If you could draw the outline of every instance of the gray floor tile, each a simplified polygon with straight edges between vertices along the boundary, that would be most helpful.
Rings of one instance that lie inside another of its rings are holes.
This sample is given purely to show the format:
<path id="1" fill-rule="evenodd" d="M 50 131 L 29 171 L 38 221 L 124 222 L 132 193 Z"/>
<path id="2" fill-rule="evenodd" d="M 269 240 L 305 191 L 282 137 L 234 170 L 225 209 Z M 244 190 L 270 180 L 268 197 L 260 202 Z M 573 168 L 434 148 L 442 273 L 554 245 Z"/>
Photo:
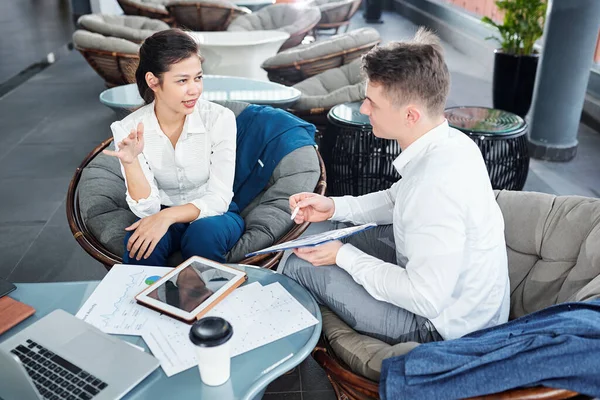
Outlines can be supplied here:
<path id="1" fill-rule="evenodd" d="M 0 47 L 0 83 L 15 75 L 33 63 L 37 62 L 49 53 L 68 42 L 74 29 L 71 19 L 70 4 L 69 0 L 47 0 L 43 1 L 0 1 L 0 33 L 3 39 L 3 43 Z"/>
<path id="2" fill-rule="evenodd" d="M 296 368 L 288 374 L 283 375 L 278 378 L 269 385 L 266 390 L 266 393 L 296 392 L 301 390 L 300 380 L 300 376 L 299 367 Z"/>
<path id="3" fill-rule="evenodd" d="M 263 398 L 263 400 L 302 400 L 303 398 L 301 392 L 290 392 L 288 393 L 266 393 Z"/>
<path id="4" fill-rule="evenodd" d="M 337 400 L 337 396 L 336 396 L 334 391 L 332 390 L 330 391 L 308 391 L 302 392 L 303 400 Z"/>
<path id="5" fill-rule="evenodd" d="M 61 178 L 70 179 L 73 175 L 76 168 L 84 158 L 99 142 L 90 141 L 88 142 L 77 142 L 50 144 L 42 143 L 34 143 L 28 144 L 22 143 L 18 146 L 9 154 L 0 160 L 0 179 L 7 178 Z"/>
<path id="6" fill-rule="evenodd" d="M 35 240 L 41 232 L 44 225 L 40 223 L 28 225 L 0 225 L 0 277 L 6 280 L 17 264 L 22 258 Z"/>
<path id="7" fill-rule="evenodd" d="M 311 356 L 306 359 L 300 366 L 300 372 L 302 388 L 303 391 L 332 391 L 333 389 L 324 371 Z"/>
<path id="8" fill-rule="evenodd" d="M 0 224 L 33 223 L 31 222 L 44 223 L 51 218 L 57 209 L 65 199 L 66 193 L 68 187 L 69 179 L 65 178 L 27 178 L 0 178 L 0 186 L 2 189 L 0 192 Z"/>
<path id="9" fill-rule="evenodd" d="M 106 273 L 105 268 L 85 252 L 73 238 L 65 219 L 64 226 L 46 226 L 42 231 L 23 258 L 9 277 L 12 282 L 47 282 L 93 280 L 102 279 Z"/>

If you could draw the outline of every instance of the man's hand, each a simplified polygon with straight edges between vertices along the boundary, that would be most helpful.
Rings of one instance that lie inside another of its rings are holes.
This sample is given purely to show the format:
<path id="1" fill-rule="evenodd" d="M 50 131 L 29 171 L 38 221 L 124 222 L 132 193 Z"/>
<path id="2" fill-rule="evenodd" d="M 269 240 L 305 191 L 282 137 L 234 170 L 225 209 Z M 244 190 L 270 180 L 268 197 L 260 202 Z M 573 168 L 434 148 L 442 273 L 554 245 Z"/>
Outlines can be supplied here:
<path id="1" fill-rule="evenodd" d="M 144 127 L 142 122 L 137 125 L 137 129 L 132 129 L 130 134 L 117 144 L 118 151 L 104 150 L 103 153 L 112 156 L 117 157 L 124 165 L 131 164 L 142 152 L 144 148 Z"/>
<path id="2" fill-rule="evenodd" d="M 332 199 L 318 194 L 312 193 L 304 192 L 290 196 L 289 201 L 290 209 L 292 213 L 297 206 L 299 208 L 298 212 L 293 220 L 298 224 L 308 221 L 309 222 L 319 222 L 327 220 L 332 217 L 335 211 L 335 205 Z"/>
<path id="3" fill-rule="evenodd" d="M 339 250 L 344 244 L 338 240 L 335 241 L 331 241 L 315 247 L 308 247 L 295 249 L 293 250 L 294 254 L 300 258 L 309 262 L 315 266 L 323 266 L 336 264 L 336 258 Z"/>
<path id="4" fill-rule="evenodd" d="M 173 222 L 167 213 L 161 212 L 141 219 L 125 229 L 129 231 L 135 230 L 127 244 L 127 250 L 132 258 L 139 260 L 142 258 L 146 259 L 151 255 L 157 244 L 166 233 Z"/>

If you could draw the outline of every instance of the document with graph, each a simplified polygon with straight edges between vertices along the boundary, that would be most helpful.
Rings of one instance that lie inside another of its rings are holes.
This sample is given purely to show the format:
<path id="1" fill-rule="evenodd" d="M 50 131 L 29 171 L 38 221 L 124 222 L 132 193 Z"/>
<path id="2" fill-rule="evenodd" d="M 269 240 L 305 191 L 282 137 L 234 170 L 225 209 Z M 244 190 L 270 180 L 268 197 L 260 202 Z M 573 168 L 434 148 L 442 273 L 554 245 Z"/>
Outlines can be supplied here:
<path id="1" fill-rule="evenodd" d="M 130 335 L 141 335 L 145 327 L 149 322 L 156 321 L 160 318 L 160 314 L 156 312 L 138 304 L 134 298 L 139 292 L 155 282 L 172 269 L 165 267 L 122 265 L 116 264 L 111 269 L 77 313 L 77 317 L 107 333 Z"/>

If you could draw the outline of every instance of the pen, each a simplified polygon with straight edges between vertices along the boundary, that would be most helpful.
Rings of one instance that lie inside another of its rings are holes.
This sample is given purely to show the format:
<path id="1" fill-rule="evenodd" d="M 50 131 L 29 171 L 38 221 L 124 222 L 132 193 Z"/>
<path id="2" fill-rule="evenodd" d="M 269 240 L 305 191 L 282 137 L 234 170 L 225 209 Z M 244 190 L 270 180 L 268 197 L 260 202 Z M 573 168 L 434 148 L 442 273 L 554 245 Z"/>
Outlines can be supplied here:
<path id="1" fill-rule="evenodd" d="M 299 210 L 299 206 L 296 206 L 291 216 L 291 220 L 294 220 L 297 215 L 297 214 Z"/>

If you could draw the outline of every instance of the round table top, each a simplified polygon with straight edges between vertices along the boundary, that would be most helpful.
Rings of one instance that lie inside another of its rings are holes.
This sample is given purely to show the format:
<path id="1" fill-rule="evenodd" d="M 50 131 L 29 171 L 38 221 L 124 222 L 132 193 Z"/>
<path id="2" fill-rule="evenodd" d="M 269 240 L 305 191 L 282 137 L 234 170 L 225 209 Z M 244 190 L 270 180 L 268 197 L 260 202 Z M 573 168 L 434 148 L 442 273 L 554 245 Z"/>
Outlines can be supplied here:
<path id="1" fill-rule="evenodd" d="M 288 107 L 301 97 L 301 92 L 297 89 L 272 82 L 240 77 L 212 75 L 203 75 L 203 91 L 201 98 L 211 101 L 220 101 L 231 100 L 263 105 L 269 105 L 281 107 Z M 139 94 L 136 83 L 114 87 L 103 91 L 100 95 L 101 103 L 111 108 L 118 109 L 133 109 L 144 105 L 143 101 Z"/>
<path id="2" fill-rule="evenodd" d="M 287 32 L 272 30 L 258 30 L 254 31 L 220 31 L 192 32 L 188 33 L 199 43 L 201 49 L 208 46 L 215 47 L 228 47 L 251 46 L 256 46 L 261 44 L 287 40 L 291 36 Z"/>
<path id="3" fill-rule="evenodd" d="M 450 126 L 463 131 L 480 134 L 486 136 L 509 136 L 524 131 L 526 124 L 522 117 L 506 111 L 484 107 L 452 107 L 445 110 L 445 116 Z"/>
<path id="4" fill-rule="evenodd" d="M 222 386 L 212 387 L 203 384 L 199 375 L 198 368 L 191 368 L 168 378 L 160 367 L 127 394 L 124 398 L 150 400 L 157 399 L 254 399 L 264 391 L 268 384 L 302 362 L 314 348 L 320 336 L 322 323 L 319 307 L 311 295 L 295 281 L 283 275 L 270 270 L 249 266 L 235 266 L 246 271 L 248 278 L 247 284 L 258 281 L 263 286 L 274 283 L 279 283 L 318 320 L 318 324 L 263 346 L 231 358 L 231 379 Z M 4 334 L 1 338 L 5 338 L 20 331 L 56 309 L 62 309 L 75 315 L 97 286 L 99 281 L 82 282 L 34 283 L 17 284 L 17 290 L 11 293 L 11 297 L 35 308 L 36 313 Z M 148 349 L 142 338 L 138 336 L 115 335 L 121 339 Z"/>
<path id="5" fill-rule="evenodd" d="M 341 123 L 347 125 L 359 126 L 365 128 L 371 129 L 369 117 L 359 112 L 362 102 L 358 102 L 345 103 L 334 106 L 328 113 L 328 119 L 333 122 Z"/>

